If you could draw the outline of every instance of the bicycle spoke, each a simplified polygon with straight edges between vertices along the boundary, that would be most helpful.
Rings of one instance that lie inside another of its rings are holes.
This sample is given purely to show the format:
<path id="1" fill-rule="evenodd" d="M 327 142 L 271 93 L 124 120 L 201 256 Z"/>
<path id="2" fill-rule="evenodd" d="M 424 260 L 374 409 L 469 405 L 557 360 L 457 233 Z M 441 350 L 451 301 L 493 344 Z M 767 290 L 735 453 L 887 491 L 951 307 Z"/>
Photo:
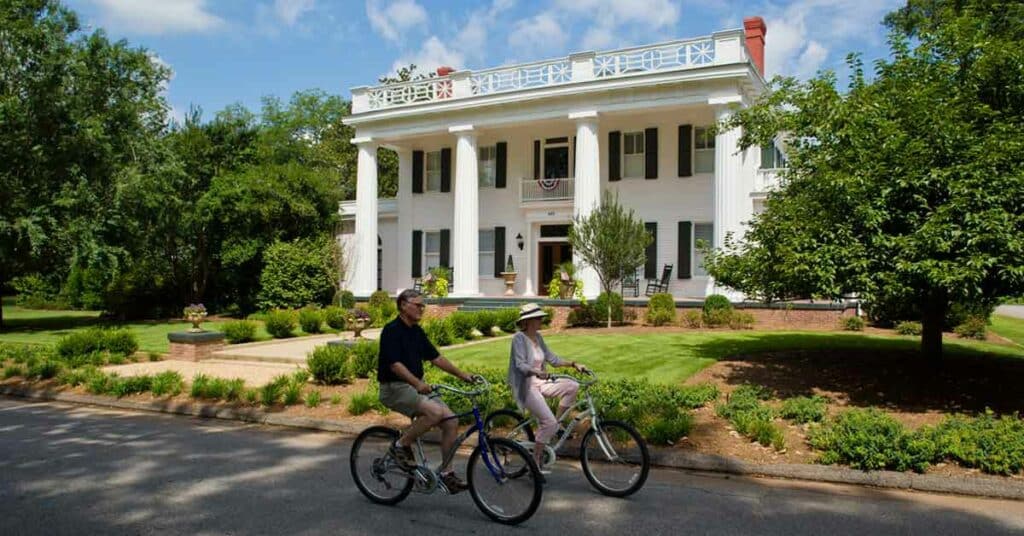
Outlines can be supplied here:
<path id="1" fill-rule="evenodd" d="M 527 453 L 517 443 L 497 438 L 488 442 L 489 453 L 487 459 L 490 463 L 485 463 L 483 454 L 479 449 L 475 451 L 470 461 L 468 475 L 474 500 L 484 513 L 497 521 L 505 523 L 517 523 L 532 515 L 540 501 L 541 490 Z"/>

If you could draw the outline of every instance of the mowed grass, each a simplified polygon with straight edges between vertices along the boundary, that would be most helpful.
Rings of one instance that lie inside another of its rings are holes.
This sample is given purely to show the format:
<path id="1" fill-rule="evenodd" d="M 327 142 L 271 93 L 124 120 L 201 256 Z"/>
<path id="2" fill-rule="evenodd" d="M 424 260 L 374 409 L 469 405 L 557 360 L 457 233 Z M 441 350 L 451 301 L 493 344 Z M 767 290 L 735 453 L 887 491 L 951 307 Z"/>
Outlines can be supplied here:
<path id="1" fill-rule="evenodd" d="M 674 333 L 600 334 L 589 330 L 549 335 L 544 338 L 553 352 L 564 358 L 585 363 L 596 371 L 601 377 L 622 379 L 643 378 L 656 383 L 677 384 L 723 357 L 777 351 L 808 350 L 858 350 L 874 352 L 914 351 L 920 347 L 916 338 L 823 332 L 710 331 Z M 511 340 L 503 340 L 448 350 L 442 352 L 462 369 L 470 371 L 480 368 L 508 369 Z M 1024 349 L 988 343 L 956 340 L 945 342 L 945 352 L 950 355 L 958 355 L 1024 358 Z"/>
<path id="2" fill-rule="evenodd" d="M 1020 345 L 1024 346 L 1024 319 L 1020 319 L 1002 315 L 993 315 L 991 318 L 991 331 Z"/>

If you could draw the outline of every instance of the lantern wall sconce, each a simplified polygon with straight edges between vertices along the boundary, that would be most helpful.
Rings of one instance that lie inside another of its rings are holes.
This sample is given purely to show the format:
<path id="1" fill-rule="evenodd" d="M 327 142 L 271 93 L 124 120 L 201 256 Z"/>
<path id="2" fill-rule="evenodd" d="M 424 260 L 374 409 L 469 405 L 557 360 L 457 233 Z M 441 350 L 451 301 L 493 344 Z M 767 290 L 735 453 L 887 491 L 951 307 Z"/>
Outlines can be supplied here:
<path id="1" fill-rule="evenodd" d="M 517 245 L 519 250 L 522 251 L 524 247 L 524 240 L 521 234 L 517 232 L 516 239 Z"/>

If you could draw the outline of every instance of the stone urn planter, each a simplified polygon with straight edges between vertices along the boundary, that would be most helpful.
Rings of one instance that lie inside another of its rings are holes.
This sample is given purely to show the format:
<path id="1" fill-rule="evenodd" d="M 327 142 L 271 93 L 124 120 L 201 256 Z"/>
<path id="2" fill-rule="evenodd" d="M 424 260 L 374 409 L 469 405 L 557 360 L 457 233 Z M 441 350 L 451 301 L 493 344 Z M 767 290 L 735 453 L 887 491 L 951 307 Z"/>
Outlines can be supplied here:
<path id="1" fill-rule="evenodd" d="M 361 338 L 362 331 L 365 330 L 368 324 L 368 320 L 358 319 L 353 321 L 351 327 L 354 333 L 354 338 Z"/>
<path id="2" fill-rule="evenodd" d="M 500 272 L 505 284 L 506 288 L 504 295 L 509 296 L 515 295 L 514 287 L 517 275 L 517 272 Z"/>
<path id="3" fill-rule="evenodd" d="M 200 325 L 208 314 L 203 304 L 192 304 L 184 308 L 183 315 L 184 319 L 192 323 L 192 327 L 187 332 L 194 333 L 199 333 L 204 331 Z"/>

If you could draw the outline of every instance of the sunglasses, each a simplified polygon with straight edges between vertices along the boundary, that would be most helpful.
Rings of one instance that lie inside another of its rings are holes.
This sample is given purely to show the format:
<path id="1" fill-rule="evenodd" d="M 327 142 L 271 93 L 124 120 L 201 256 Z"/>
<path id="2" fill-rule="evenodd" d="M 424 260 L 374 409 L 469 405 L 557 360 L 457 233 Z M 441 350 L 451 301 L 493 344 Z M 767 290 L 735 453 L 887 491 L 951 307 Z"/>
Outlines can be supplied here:
<path id="1" fill-rule="evenodd" d="M 423 310 L 425 309 L 426 305 L 423 303 L 405 302 L 409 305 L 411 305 L 422 311 Z"/>

